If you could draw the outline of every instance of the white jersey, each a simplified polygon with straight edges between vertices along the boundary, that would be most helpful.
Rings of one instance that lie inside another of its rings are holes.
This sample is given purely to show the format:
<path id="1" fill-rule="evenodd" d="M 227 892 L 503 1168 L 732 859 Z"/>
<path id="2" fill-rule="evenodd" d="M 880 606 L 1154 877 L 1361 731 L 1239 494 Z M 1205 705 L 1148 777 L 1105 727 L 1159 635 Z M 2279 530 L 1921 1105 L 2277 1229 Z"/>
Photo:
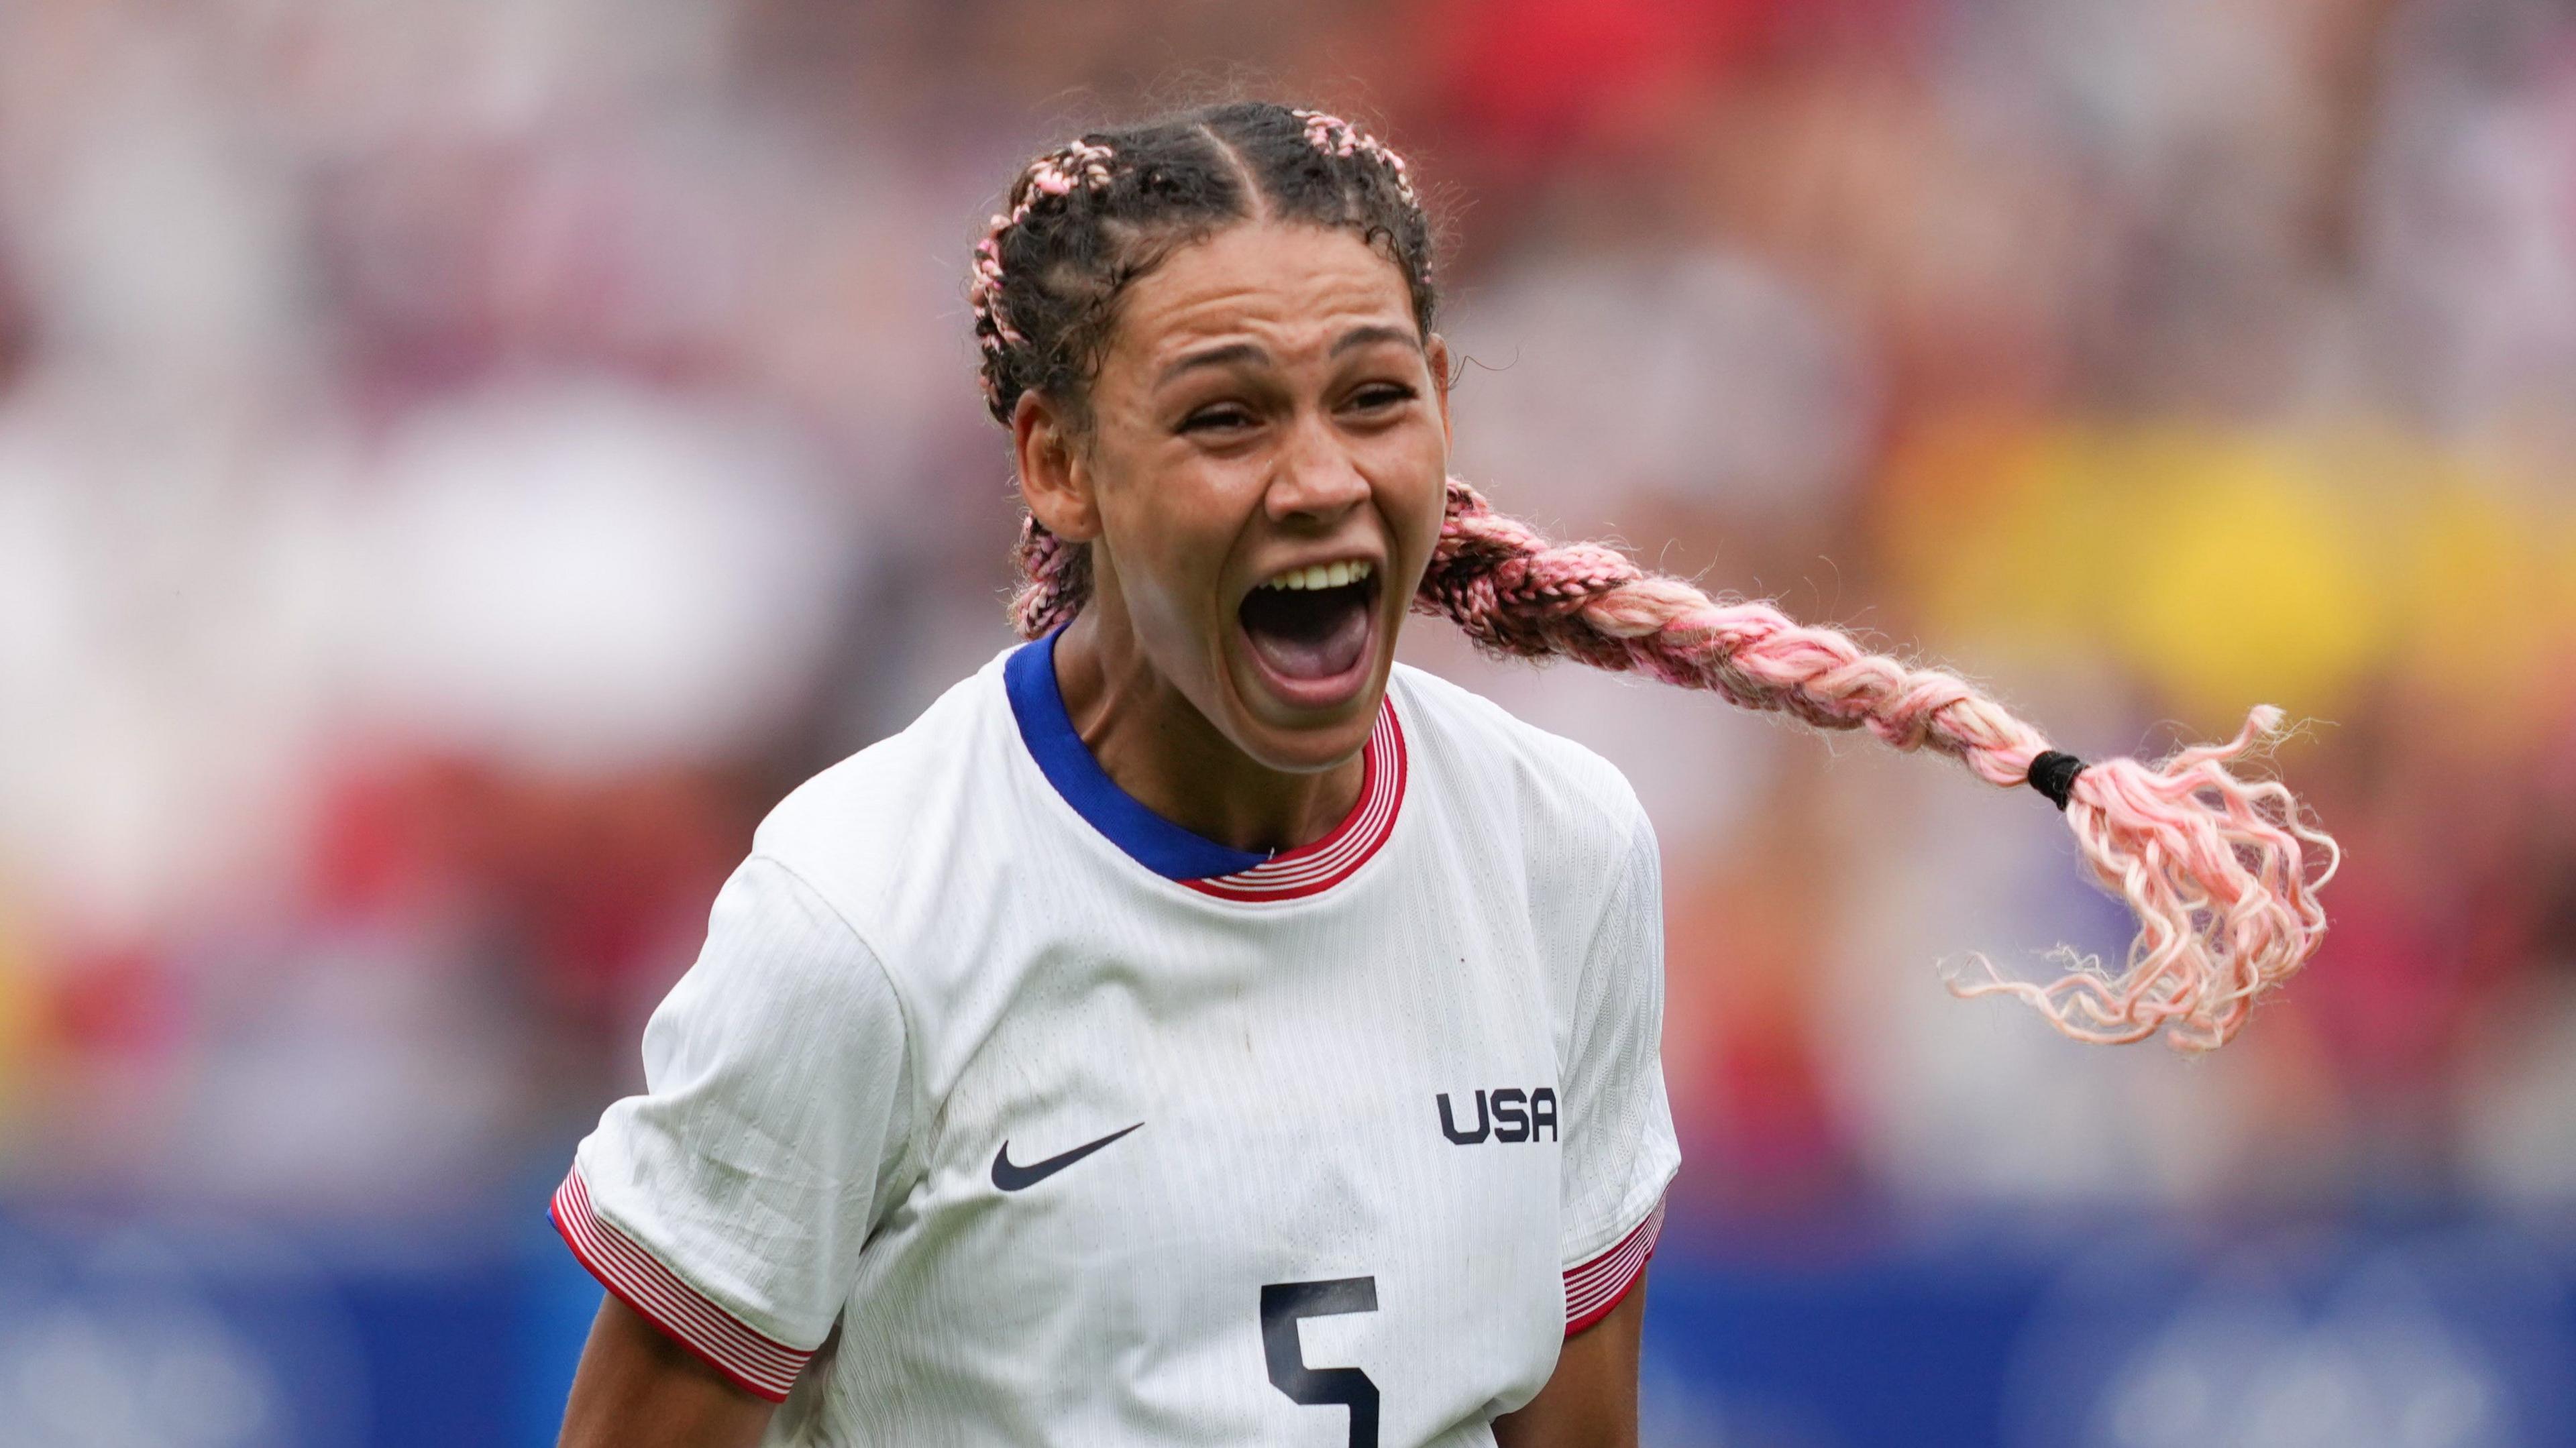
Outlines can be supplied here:
<path id="1" fill-rule="evenodd" d="M 1490 1445 L 1490 1419 L 1525 1404 L 1549 1379 L 1564 1338 L 1606 1314 L 1644 1268 L 1678 1156 L 1660 1073 L 1661 935 L 1656 846 L 1633 792 L 1606 762 L 1430 675 L 1399 666 L 1368 748 L 1359 804 L 1327 839 L 1266 859 L 1210 842 L 1151 813 L 1102 773 L 1065 716 L 1048 640 L 1011 651 L 951 690 L 905 731 L 819 774 L 775 809 L 716 903 L 704 952 L 646 1028 L 647 1093 L 612 1105 L 553 1202 L 558 1228 L 607 1287 L 747 1389 L 784 1402 L 769 1441 L 804 1444 Z"/>

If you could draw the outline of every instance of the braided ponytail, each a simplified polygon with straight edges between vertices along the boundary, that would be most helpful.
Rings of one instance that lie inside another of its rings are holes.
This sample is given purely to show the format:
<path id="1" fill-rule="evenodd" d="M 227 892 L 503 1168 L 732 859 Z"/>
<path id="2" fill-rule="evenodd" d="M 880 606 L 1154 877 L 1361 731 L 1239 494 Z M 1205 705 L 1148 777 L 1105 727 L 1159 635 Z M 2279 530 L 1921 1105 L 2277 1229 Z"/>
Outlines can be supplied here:
<path id="1" fill-rule="evenodd" d="M 1796 623 L 1765 602 L 1720 603 L 1681 579 L 1647 573 L 1619 551 L 1596 543 L 1553 544 L 1451 478 L 1442 533 L 1415 600 L 1416 611 L 1449 617 L 1486 651 L 1517 657 L 1562 657 L 1711 692 L 1743 708 L 1787 713 L 1822 730 L 1866 729 L 1900 751 L 1927 748 L 1955 757 L 1992 785 L 2041 787 L 2067 815 L 2094 881 L 2128 903 L 2142 926 L 2120 971 L 2080 968 L 2045 986 L 2002 977 L 1982 956 L 1952 990 L 1965 997 L 2007 993 L 2028 1002 L 2066 1035 L 2092 1043 L 2130 1043 L 2160 1032 L 2183 1052 L 2215 1049 L 2241 1028 L 2255 998 L 2299 969 L 2320 945 L 2327 922 L 2315 896 L 2340 861 L 2335 841 L 2302 821 L 2299 805 L 2282 784 L 2239 779 L 2226 766 L 2281 725 L 2280 710 L 2259 706 L 2229 744 L 2185 750 L 2158 766 L 2124 758 L 2084 765 L 2052 750 L 2044 736 L 1954 675 L 1866 651 L 1841 631 Z"/>
<path id="2" fill-rule="evenodd" d="M 2258 707 L 2230 743 L 2186 750 L 2156 766 L 2122 758 L 2086 766 L 1957 676 L 1869 652 L 1841 631 L 1798 624 L 1764 602 L 1720 603 L 1683 580 L 1649 573 L 1605 544 L 1553 544 L 1451 478 L 1442 532 L 1414 608 L 1454 620 L 1484 650 L 1517 657 L 1560 657 L 1712 692 L 1741 707 L 1785 713 L 1824 730 L 1866 729 L 1898 749 L 1944 752 L 1996 786 L 2032 785 L 2065 812 L 2095 883 L 2128 902 L 2141 928 L 2117 972 L 2087 961 L 2048 985 L 2006 979 L 1981 958 L 1951 989 L 1964 996 L 2008 994 L 2026 1001 L 2069 1037 L 2097 1043 L 2135 1042 L 2159 1033 L 2180 1051 L 2213 1050 L 2241 1029 L 2255 999 L 2299 969 L 2320 946 L 2326 922 L 2315 896 L 2340 861 L 2336 842 L 2308 824 L 2282 784 L 2239 778 L 2228 766 L 2281 725 L 2279 710 Z M 1351 229 L 1385 250 L 1404 276 L 1423 337 L 1433 331 L 1430 227 L 1401 157 L 1347 121 L 1319 112 L 1248 103 L 1216 107 L 1129 130 L 1092 134 L 1032 162 L 976 252 L 970 291 L 990 411 L 1007 425 L 1020 394 L 1041 387 L 1078 407 L 1120 291 L 1181 242 L 1258 214 Z M 1091 592 L 1089 549 L 1057 538 L 1031 518 L 1022 527 L 1013 622 L 1033 638 L 1076 616 Z"/>

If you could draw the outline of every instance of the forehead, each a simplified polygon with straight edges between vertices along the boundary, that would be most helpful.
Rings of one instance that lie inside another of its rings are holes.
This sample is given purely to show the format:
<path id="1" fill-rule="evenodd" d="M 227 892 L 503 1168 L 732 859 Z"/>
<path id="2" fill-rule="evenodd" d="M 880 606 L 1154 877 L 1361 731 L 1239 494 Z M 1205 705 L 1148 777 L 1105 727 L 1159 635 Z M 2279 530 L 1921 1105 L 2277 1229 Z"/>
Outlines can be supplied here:
<path id="1" fill-rule="evenodd" d="M 1328 350 L 1331 341 L 1356 323 L 1386 323 L 1414 331 L 1410 295 L 1395 263 L 1347 229 L 1268 221 L 1238 224 L 1178 250 L 1127 289 L 1107 360 L 1152 370 L 1177 355 L 1216 341 L 1254 340 L 1281 356 Z"/>

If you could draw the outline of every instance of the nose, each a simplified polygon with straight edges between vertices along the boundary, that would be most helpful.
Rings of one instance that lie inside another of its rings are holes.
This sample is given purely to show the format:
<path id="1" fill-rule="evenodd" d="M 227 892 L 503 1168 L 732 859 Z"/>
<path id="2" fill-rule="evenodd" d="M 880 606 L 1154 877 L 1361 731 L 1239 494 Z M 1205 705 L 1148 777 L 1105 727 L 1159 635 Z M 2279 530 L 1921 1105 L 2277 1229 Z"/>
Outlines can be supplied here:
<path id="1" fill-rule="evenodd" d="M 1332 524 L 1370 495 L 1370 484 L 1328 420 L 1310 416 L 1300 418 L 1279 455 L 1264 500 L 1269 518 L 1278 523 Z"/>

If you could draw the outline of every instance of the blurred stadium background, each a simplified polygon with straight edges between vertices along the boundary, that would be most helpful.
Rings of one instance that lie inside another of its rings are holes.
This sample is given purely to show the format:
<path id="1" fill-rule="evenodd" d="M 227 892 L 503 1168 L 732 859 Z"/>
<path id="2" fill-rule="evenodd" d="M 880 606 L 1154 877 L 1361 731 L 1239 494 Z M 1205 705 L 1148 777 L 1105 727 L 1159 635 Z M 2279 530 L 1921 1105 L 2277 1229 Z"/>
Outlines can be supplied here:
<path id="1" fill-rule="evenodd" d="M 1905 1444 L 2462 1448 L 2576 1443 L 2576 101 L 2576 10 L 2533 0 L 1416 0 L 1398 5 L 882 0 L 22 0 L 0 5 L 0 1448 L 547 1444 L 595 1293 L 541 1218 L 571 1143 L 636 1076 L 639 1024 L 692 954 L 714 886 L 789 784 L 888 731 L 1004 643 L 1009 464 L 978 399 L 962 294 L 966 252 L 1015 168 L 1080 125 L 1237 78 L 1377 121 L 1446 203 L 1461 472 L 1545 523 L 1957 663 L 2091 755 L 2224 735 L 2260 700 L 2314 722 L 2276 761 L 2350 850 L 2325 954 L 2218 1057 L 2072 1047 L 2010 1005 L 1949 1001 L 1935 963 L 1974 948 L 2031 968 L 2054 942 L 2117 951 L 2125 920 L 2082 885 L 2056 816 L 1955 771 L 1579 672 L 1493 668 L 1426 623 L 1409 652 L 1616 759 L 1660 824 L 1671 930 L 1667 1068 L 1688 1156 L 1649 1311 L 1648 1434 L 1659 1448 Z"/>

